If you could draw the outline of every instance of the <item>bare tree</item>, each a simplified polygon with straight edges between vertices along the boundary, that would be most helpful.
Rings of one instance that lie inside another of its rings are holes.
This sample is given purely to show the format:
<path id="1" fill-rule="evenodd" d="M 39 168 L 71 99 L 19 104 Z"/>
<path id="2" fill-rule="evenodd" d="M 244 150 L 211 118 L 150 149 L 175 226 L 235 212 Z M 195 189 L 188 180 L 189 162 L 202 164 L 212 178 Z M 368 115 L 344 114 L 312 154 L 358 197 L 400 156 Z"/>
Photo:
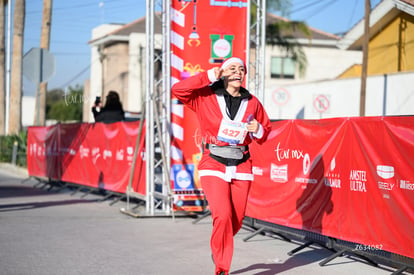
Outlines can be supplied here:
<path id="1" fill-rule="evenodd" d="M 10 104 L 9 134 L 13 135 L 19 133 L 21 129 L 22 91 L 22 70 L 23 48 L 23 40 L 25 20 L 25 0 L 15 0 L 14 14 L 13 35 L 13 49 L 12 62 L 11 81 Z"/>
<path id="2" fill-rule="evenodd" d="M 0 135 L 4 135 L 5 133 L 5 97 L 6 93 L 5 80 L 5 28 L 5 0 L 0 0 Z"/>
<path id="3" fill-rule="evenodd" d="M 50 37 L 52 13 L 52 0 L 43 0 L 43 15 L 42 22 L 40 47 L 49 50 L 50 42 Z M 35 125 L 39 125 L 44 126 L 46 121 L 46 102 L 47 82 L 41 82 L 40 85 L 38 93 L 39 93 L 38 101 L 36 101 L 37 107 L 36 105 Z"/>

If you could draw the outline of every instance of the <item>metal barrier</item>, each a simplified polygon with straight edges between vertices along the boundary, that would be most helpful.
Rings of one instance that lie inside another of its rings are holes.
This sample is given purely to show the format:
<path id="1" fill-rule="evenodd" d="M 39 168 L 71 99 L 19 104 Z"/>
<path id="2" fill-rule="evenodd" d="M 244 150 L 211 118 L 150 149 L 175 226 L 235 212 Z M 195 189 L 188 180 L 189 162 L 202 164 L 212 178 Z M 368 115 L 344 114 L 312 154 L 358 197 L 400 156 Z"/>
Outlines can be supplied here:
<path id="1" fill-rule="evenodd" d="M 291 256 L 303 249 L 304 249 L 313 245 L 317 245 L 332 252 L 330 256 L 320 262 L 319 265 L 323 266 L 338 257 L 341 257 L 347 255 L 356 257 L 362 259 L 367 263 L 374 266 L 384 265 L 397 269 L 391 274 L 395 275 L 400 274 L 405 271 L 410 271 L 414 272 L 414 259 L 397 254 L 382 250 L 378 248 L 364 245 L 339 239 L 308 231 L 275 224 L 249 217 L 245 217 L 243 224 L 249 230 L 253 232 L 242 240 L 247 241 L 259 234 L 266 235 L 273 237 L 277 235 L 281 240 L 291 242 L 294 240 L 300 243 L 298 247 L 286 253 Z"/>

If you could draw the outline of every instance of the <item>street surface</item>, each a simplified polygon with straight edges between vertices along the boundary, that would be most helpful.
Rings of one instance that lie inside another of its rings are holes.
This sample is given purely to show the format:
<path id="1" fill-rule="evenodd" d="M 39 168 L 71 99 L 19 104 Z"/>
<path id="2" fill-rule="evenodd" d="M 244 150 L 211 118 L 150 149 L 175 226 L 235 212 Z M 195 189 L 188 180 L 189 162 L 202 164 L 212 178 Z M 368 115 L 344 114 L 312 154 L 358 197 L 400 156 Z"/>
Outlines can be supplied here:
<path id="1" fill-rule="evenodd" d="M 26 171 L 6 164 L 0 164 L 0 275 L 63 275 L 67 274 L 110 275 L 118 274 L 127 275 L 170 275 L 213 275 L 214 267 L 210 257 L 209 242 L 211 230 L 211 217 L 206 217 L 193 225 L 194 218 L 180 217 L 137 218 L 124 214 L 120 210 L 127 207 L 126 201 L 121 201 L 111 204 L 111 200 L 102 201 L 103 196 L 98 194 L 74 193 L 69 188 L 48 190 L 48 186 L 36 186 L 37 180 L 28 177 Z M 295 274 L 333 274 L 337 275 L 348 274 L 356 275 L 383 274 L 391 274 L 394 270 L 387 267 L 374 267 L 356 258 L 340 257 L 321 267 L 318 263 L 333 253 L 316 245 L 304 249 L 291 256 L 286 254 L 300 245 L 300 242 L 288 242 L 268 236 L 257 235 L 246 242 L 242 240 L 251 233 L 248 229 L 242 229 L 235 238 L 235 248 L 231 274 L 252 275 Z M 129 204 L 131 210 L 137 204 Z"/>

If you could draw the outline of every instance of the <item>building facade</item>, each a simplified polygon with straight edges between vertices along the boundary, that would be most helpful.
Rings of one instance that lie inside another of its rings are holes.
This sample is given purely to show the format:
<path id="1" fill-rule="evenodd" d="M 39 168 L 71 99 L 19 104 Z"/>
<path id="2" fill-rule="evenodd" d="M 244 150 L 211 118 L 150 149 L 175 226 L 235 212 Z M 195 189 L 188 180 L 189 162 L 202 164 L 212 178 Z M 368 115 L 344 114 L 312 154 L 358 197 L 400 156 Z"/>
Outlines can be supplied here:
<path id="1" fill-rule="evenodd" d="M 91 104 L 96 96 L 104 97 L 107 92 L 111 90 L 118 91 L 125 110 L 129 113 L 136 114 L 142 110 L 143 97 L 145 93 L 145 48 L 146 44 L 145 33 L 145 17 L 125 25 L 103 25 L 94 29 L 91 41 L 89 43 L 91 47 L 91 72 L 90 83 L 89 94 L 84 96 L 91 99 L 84 104 Z M 266 55 L 265 66 L 265 92 L 283 85 L 330 79 L 335 79 L 355 63 L 360 63 L 362 55 L 360 50 L 342 49 L 337 46 L 340 37 L 311 28 L 309 36 L 297 31 L 293 33 L 294 41 L 300 45 L 307 61 L 305 70 L 301 71 L 290 55 L 282 48 L 277 46 L 266 46 Z M 279 20 L 288 20 L 268 13 L 267 18 L 267 24 L 272 24 Z M 155 24 L 155 30 L 157 34 L 155 39 L 161 39 L 161 26 Z M 88 112 L 84 114 L 84 121 L 93 121 L 92 113 Z M 254 94 L 258 91 L 250 91 Z"/>

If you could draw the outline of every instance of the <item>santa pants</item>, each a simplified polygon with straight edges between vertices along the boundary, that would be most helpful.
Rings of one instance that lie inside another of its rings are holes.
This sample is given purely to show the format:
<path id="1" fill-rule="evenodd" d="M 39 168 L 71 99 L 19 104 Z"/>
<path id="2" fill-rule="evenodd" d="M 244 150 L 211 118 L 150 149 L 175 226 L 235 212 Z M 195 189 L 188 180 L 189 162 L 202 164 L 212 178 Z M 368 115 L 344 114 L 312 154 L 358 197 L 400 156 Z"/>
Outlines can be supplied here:
<path id="1" fill-rule="evenodd" d="M 223 180 L 217 177 L 211 176 L 202 176 L 200 181 L 211 211 L 213 222 L 213 227 L 211 239 L 211 248 L 216 268 L 216 274 L 221 271 L 229 272 L 233 253 L 233 236 L 240 230 L 244 218 L 248 194 L 251 182 L 244 180 L 237 180 L 233 179 L 230 183 Z"/>

